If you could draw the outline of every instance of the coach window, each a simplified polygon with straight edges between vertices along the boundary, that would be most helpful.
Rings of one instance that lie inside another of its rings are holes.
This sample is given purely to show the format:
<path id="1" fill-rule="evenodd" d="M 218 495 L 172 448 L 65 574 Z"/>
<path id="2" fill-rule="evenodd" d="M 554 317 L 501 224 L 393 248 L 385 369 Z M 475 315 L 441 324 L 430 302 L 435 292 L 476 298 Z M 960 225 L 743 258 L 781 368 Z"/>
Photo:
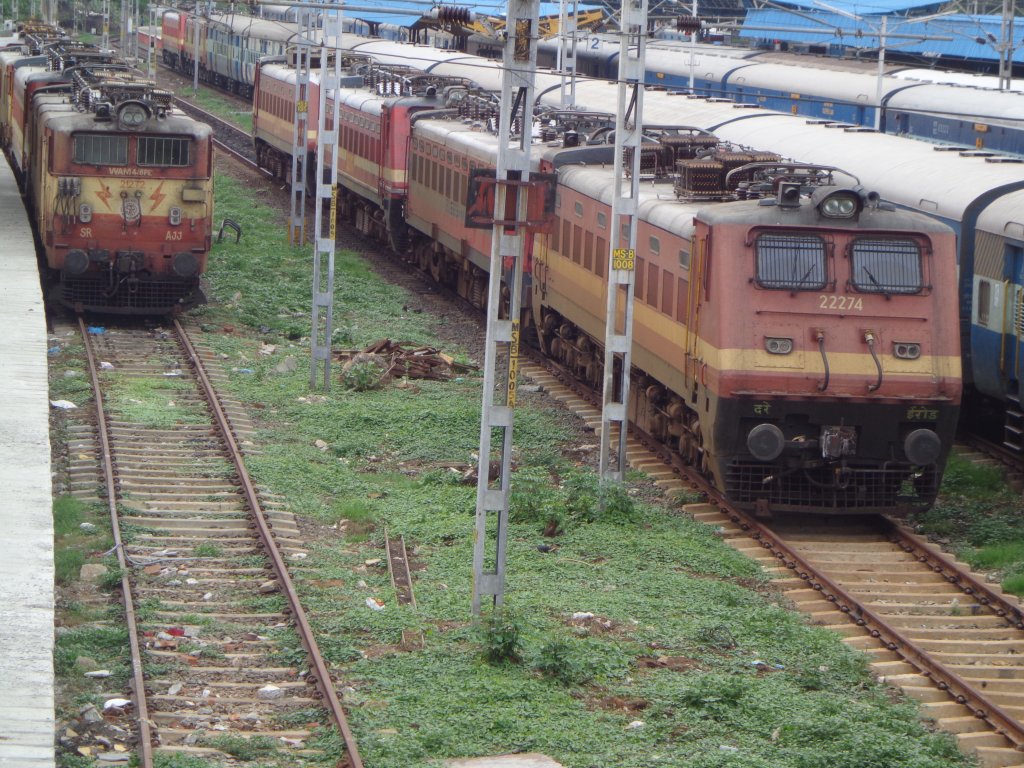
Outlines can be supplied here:
<path id="1" fill-rule="evenodd" d="M 650 253 L 652 257 L 656 257 L 660 256 L 660 242 L 658 238 L 654 236 L 650 236 L 648 245 Z"/>
<path id="2" fill-rule="evenodd" d="M 574 203 L 574 210 L 577 217 L 583 217 L 583 206 L 581 202 L 578 201 Z"/>
<path id="3" fill-rule="evenodd" d="M 658 296 L 658 281 L 659 271 L 656 264 L 650 263 L 648 267 L 646 301 L 650 306 L 657 308 Z"/>
<path id="4" fill-rule="evenodd" d="M 642 298 L 644 294 L 644 279 L 646 275 L 646 261 L 642 258 L 637 258 L 635 265 L 634 290 L 634 296 Z"/>
<path id="5" fill-rule="evenodd" d="M 597 212 L 597 222 L 600 229 L 607 229 L 607 218 L 606 214 L 602 212 Z"/>
<path id="6" fill-rule="evenodd" d="M 679 265 L 684 269 L 688 270 L 690 267 L 690 254 L 689 250 L 685 249 L 680 249 L 678 255 L 679 261 Z"/>
<path id="7" fill-rule="evenodd" d="M 607 241 L 601 237 L 597 237 L 596 242 L 595 272 L 598 277 L 604 277 L 606 269 L 605 270 L 608 257 L 608 250 Z"/>
<path id="8" fill-rule="evenodd" d="M 78 134 L 73 137 L 73 162 L 81 164 L 118 166 L 127 164 L 128 148 L 128 137 L 106 134 Z"/>
<path id="9" fill-rule="evenodd" d="M 991 283 L 983 279 L 979 281 L 978 288 L 977 310 L 978 324 L 982 325 L 987 327 L 990 321 L 991 295 Z"/>
<path id="10" fill-rule="evenodd" d="M 589 271 L 593 271 L 593 233 L 588 230 L 585 234 L 584 264 L 584 268 Z"/>
<path id="11" fill-rule="evenodd" d="M 675 317 L 678 322 L 685 322 L 686 316 L 687 282 L 680 276 L 677 281 L 677 292 L 676 313 Z"/>
<path id="12" fill-rule="evenodd" d="M 561 254 L 566 257 L 570 257 L 571 239 L 571 223 L 567 220 L 563 220 L 562 225 Z"/>
<path id="13" fill-rule="evenodd" d="M 662 288 L 661 311 L 665 314 L 671 317 L 673 312 L 673 292 L 674 284 L 673 275 L 665 270 L 662 275 Z"/>
<path id="14" fill-rule="evenodd" d="M 799 290 L 822 290 L 826 284 L 826 249 L 824 240 L 815 236 L 792 234 L 761 234 L 755 240 L 756 264 L 756 282 L 762 288 L 794 291 Z"/>
<path id="15" fill-rule="evenodd" d="M 860 292 L 889 294 L 918 294 L 923 288 L 921 250 L 917 242 L 910 239 L 884 238 L 858 238 L 853 241 L 851 249 L 853 286 Z"/>
<path id="16" fill-rule="evenodd" d="M 573 242 L 572 259 L 574 263 L 579 264 L 581 263 L 581 252 L 583 244 L 582 229 L 579 225 L 573 225 Z"/>
<path id="17" fill-rule="evenodd" d="M 137 162 L 139 166 L 184 167 L 191 165 L 190 154 L 191 139 L 153 136 L 139 136 L 137 146 Z"/>

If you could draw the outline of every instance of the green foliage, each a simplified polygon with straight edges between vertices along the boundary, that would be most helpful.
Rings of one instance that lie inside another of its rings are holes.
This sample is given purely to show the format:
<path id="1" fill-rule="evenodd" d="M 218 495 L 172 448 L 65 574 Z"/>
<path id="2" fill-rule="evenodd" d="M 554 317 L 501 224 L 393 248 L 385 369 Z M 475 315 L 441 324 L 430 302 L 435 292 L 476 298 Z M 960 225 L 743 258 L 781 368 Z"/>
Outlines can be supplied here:
<path id="1" fill-rule="evenodd" d="M 128 645 L 127 630 L 121 627 L 99 626 L 83 626 L 74 628 L 57 637 L 54 655 L 54 662 L 56 674 L 68 676 L 75 674 L 74 661 L 79 657 L 87 657 L 96 661 L 100 666 L 114 670 L 116 666 L 127 664 Z"/>
<path id="2" fill-rule="evenodd" d="M 988 569 L 999 569 L 1024 561 L 1024 540 L 1017 540 L 992 544 L 979 548 L 967 556 L 972 567 Z"/>
<path id="3" fill-rule="evenodd" d="M 514 475 L 510 500 L 510 520 L 543 524 L 546 536 L 563 532 L 569 523 L 593 523 L 599 521 L 607 523 L 635 523 L 638 518 L 636 505 L 623 484 L 614 482 L 600 482 L 592 470 L 566 469 L 558 484 L 547 467 L 531 466 L 522 468 Z"/>
<path id="4" fill-rule="evenodd" d="M 508 611 L 495 611 L 492 615 L 480 622 L 478 633 L 484 658 L 491 664 L 516 663 L 521 662 L 522 644 L 521 636 L 523 629 L 521 621 Z"/>
<path id="5" fill-rule="evenodd" d="M 193 548 L 193 554 L 198 557 L 219 557 L 222 553 L 221 547 L 211 542 L 202 542 L 194 547 Z"/>
<path id="6" fill-rule="evenodd" d="M 555 640 L 542 646 L 537 656 L 534 666 L 544 676 L 557 680 L 567 685 L 573 685 L 588 681 L 591 677 L 586 668 L 586 664 L 569 642 L 562 640 Z"/>
<path id="7" fill-rule="evenodd" d="M 276 740 L 268 736 L 244 736 L 229 734 L 221 734 L 213 736 L 207 736 L 200 740 L 203 745 L 216 749 L 244 761 L 249 761 L 273 755 L 278 751 L 279 746 Z"/>
<path id="8" fill-rule="evenodd" d="M 1004 579 L 1001 586 L 1006 592 L 1020 596 L 1024 596 L 1024 573 L 1018 573 Z"/>
<path id="9" fill-rule="evenodd" d="M 56 549 L 54 553 L 55 580 L 58 585 L 65 586 L 72 583 L 78 579 L 81 568 L 85 563 L 86 557 L 82 551 L 74 549 Z"/>
<path id="10" fill-rule="evenodd" d="M 945 495 L 961 495 L 976 499 L 987 499 L 998 493 L 1000 489 L 1005 487 L 1005 479 L 1002 471 L 997 467 L 973 463 L 962 458 L 953 453 L 944 472 L 941 491 Z"/>
<path id="11" fill-rule="evenodd" d="M 154 768 L 208 768 L 223 764 L 219 761 L 211 762 L 211 758 L 207 756 L 200 757 L 177 753 L 173 753 L 157 752 L 153 758 Z M 90 768 L 94 767 L 94 761 L 89 761 Z"/>
<path id="12" fill-rule="evenodd" d="M 83 519 L 83 505 L 81 501 L 71 496 L 61 496 L 55 500 L 53 505 L 54 531 L 56 537 L 66 536 L 76 532 Z"/>
<path id="13" fill-rule="evenodd" d="M 75 754 L 71 754 L 58 750 L 56 757 L 56 763 L 58 768 L 94 768 L 95 761 L 93 758 Z"/>
<path id="14" fill-rule="evenodd" d="M 104 591 L 111 592 L 120 588 L 121 586 L 123 572 L 118 565 L 115 559 L 112 564 L 108 564 L 108 569 L 98 581 L 99 588 Z"/>
<path id="15" fill-rule="evenodd" d="M 378 389 L 381 385 L 384 372 L 379 365 L 372 361 L 365 361 L 351 365 L 345 372 L 341 380 L 344 387 L 349 390 L 357 392 L 363 392 L 373 389 Z"/>
<path id="16" fill-rule="evenodd" d="M 994 570 L 1003 576 L 1003 589 L 1014 594 L 1024 594 L 1018 575 L 1024 573 L 1024 500 L 1008 487 L 1000 469 L 983 465 L 976 465 L 954 454 L 951 458 L 945 474 L 939 499 L 933 508 L 915 518 L 919 530 L 933 537 L 939 537 L 974 568 Z"/>

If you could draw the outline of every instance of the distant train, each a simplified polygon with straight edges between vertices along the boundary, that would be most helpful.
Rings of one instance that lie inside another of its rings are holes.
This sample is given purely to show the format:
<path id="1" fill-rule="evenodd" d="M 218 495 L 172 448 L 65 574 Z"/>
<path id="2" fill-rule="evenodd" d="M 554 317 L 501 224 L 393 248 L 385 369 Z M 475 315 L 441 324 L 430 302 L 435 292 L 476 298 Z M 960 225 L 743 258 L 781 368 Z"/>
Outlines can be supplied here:
<path id="1" fill-rule="evenodd" d="M 692 72 L 694 93 L 807 117 L 878 128 L 883 132 L 1024 156 L 1024 94 L 1018 90 L 1003 92 L 984 87 L 985 79 L 949 76 L 930 70 L 895 70 L 881 79 L 881 111 L 877 108 L 879 81 L 876 71 L 865 70 L 862 64 L 829 58 L 789 55 L 782 64 L 778 53 L 706 44 L 694 45 L 692 58 L 689 43 L 669 40 L 651 40 L 646 47 L 647 84 L 674 90 L 689 90 Z M 591 34 L 578 40 L 576 57 L 578 74 L 609 79 L 617 78 L 619 42 L 613 35 Z M 468 39 L 469 53 L 492 58 L 500 57 L 500 42 L 479 35 Z M 539 42 L 538 64 L 553 68 L 557 61 L 559 40 L 551 39 Z"/>
<path id="2" fill-rule="evenodd" d="M 204 301 L 200 283 L 211 242 L 213 196 L 212 129 L 172 108 L 172 94 L 158 89 L 108 52 L 59 38 L 45 40 L 30 35 L 16 46 L 0 52 L 0 140 L 26 197 L 53 284 L 49 299 L 76 310 L 130 314 L 161 314 L 178 311 Z"/>
<path id="3" fill-rule="evenodd" d="M 636 305 L 630 411 L 638 427 L 701 468 L 726 496 L 747 509 L 839 513 L 907 510 L 926 506 L 934 500 L 955 428 L 962 385 L 956 317 L 942 310 L 956 300 L 955 237 L 950 228 L 932 218 L 884 206 L 845 177 L 826 168 L 795 168 L 771 154 L 742 153 L 703 132 L 662 127 L 644 150 L 646 167 L 662 169 L 644 181 L 635 269 Z M 353 226 L 385 243 L 478 306 L 486 304 L 491 232 L 466 224 L 470 177 L 495 166 L 497 139 L 487 128 L 497 112 L 492 96 L 474 89 L 470 70 L 413 73 L 405 66 L 361 67 L 362 85 L 340 88 L 340 212 Z M 524 334 L 592 387 L 603 382 L 603 339 L 613 146 L 607 143 L 609 120 L 566 113 L 541 121 L 534 156 L 535 170 L 558 174 L 551 230 L 528 238 L 528 295 L 524 310 Z M 254 138 L 262 164 L 287 178 L 294 109 L 294 71 L 283 61 L 263 61 L 254 82 Z M 308 103 L 317 104 L 319 79 L 315 72 Z M 691 172 L 687 182 L 662 171 L 676 168 Z"/>

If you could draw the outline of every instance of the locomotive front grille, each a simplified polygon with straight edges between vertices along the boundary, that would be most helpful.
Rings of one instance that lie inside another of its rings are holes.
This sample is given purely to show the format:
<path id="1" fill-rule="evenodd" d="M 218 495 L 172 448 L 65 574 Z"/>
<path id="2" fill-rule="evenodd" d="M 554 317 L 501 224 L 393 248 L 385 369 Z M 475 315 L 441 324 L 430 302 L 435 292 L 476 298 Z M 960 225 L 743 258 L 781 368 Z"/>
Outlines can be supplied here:
<path id="1" fill-rule="evenodd" d="M 108 311 L 113 313 L 140 314 L 170 311 L 177 307 L 186 308 L 196 303 L 193 295 L 198 287 L 198 280 L 140 280 L 132 282 L 131 286 L 122 284 L 112 296 L 106 279 L 100 280 L 65 279 L 60 286 L 59 301 L 68 307 Z"/>
<path id="2" fill-rule="evenodd" d="M 733 462 L 726 469 L 726 494 L 733 503 L 750 508 L 760 501 L 766 501 L 772 509 L 780 511 L 831 511 L 835 512 L 904 511 L 928 506 L 933 502 L 938 490 L 938 477 L 934 469 L 925 470 L 920 476 L 911 480 L 911 467 L 907 464 L 892 464 L 884 468 L 874 465 L 858 466 L 852 463 L 846 466 L 841 483 L 837 483 L 835 468 L 826 466 L 802 469 L 786 474 L 776 467 L 754 462 Z"/>

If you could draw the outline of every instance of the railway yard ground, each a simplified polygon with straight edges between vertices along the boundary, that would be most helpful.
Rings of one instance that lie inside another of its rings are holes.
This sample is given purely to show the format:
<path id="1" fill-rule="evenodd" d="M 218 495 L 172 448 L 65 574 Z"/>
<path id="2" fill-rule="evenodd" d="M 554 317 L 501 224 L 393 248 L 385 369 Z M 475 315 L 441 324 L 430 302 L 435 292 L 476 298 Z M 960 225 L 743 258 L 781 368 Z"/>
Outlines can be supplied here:
<path id="1" fill-rule="evenodd" d="M 506 753 L 543 753 L 572 768 L 676 766 L 946 768 L 973 763 L 915 702 L 872 676 L 874 657 L 796 612 L 778 575 L 729 546 L 729 532 L 694 518 L 702 497 L 687 491 L 667 492 L 643 473 L 631 472 L 623 488 L 601 488 L 596 481 L 597 437 L 585 421 L 527 381 L 517 410 L 506 610 L 498 620 L 475 625 L 470 614 L 473 517 L 483 335 L 480 321 L 393 265 L 377 261 L 376 246 L 344 233 L 337 268 L 334 349 L 361 350 L 384 339 L 430 350 L 446 364 L 446 376 L 382 378 L 378 360 L 336 361 L 330 392 L 309 390 L 309 249 L 287 246 L 281 192 L 223 160 L 217 183 L 217 220 L 232 218 L 242 226 L 242 237 L 215 245 L 208 272 L 210 305 L 189 314 L 189 330 L 219 370 L 218 389 L 241 404 L 253 426 L 246 463 L 261 492 L 295 517 L 300 547 L 288 564 L 368 767 L 391 768 L 438 765 L 442 759 Z M 129 673 L 105 504 L 71 492 L 67 475 L 58 480 L 56 503 L 60 766 L 91 767 L 104 747 L 83 723 L 90 706 L 124 693 Z M 1019 496 L 1003 488 L 999 469 L 953 460 L 942 501 L 917 527 L 990 574 L 1009 592 L 1024 593 L 1024 527 Z M 317 705 L 300 703 L 263 718 L 305 734 L 291 739 L 247 737 L 246 727 L 206 717 L 191 743 L 209 752 L 157 754 L 157 766 L 181 768 L 226 764 L 259 766 L 336 765 L 340 747 Z M 218 634 L 217 619 L 174 611 L 174 596 L 146 598 L 143 618 L 174 638 L 185 625 L 192 636 L 147 659 L 147 680 L 173 680 L 174 665 L 225 667 L 237 649 L 203 639 Z M 172 388 L 121 383 L 109 406 L 121 420 L 170 428 L 190 420 L 190 404 Z M 279 594 L 250 594 L 251 635 L 279 668 L 303 669 L 304 656 L 291 634 L 259 623 L 282 608 Z M 88 405 L 81 340 L 59 330 L 51 360 L 51 399 Z M 414 603 L 390 577 L 384 537 L 404 537 Z M 218 712 L 219 689 L 212 681 L 181 705 L 204 715 Z M 259 556 L 232 553 L 212 538 L 202 554 L 244 567 L 262 568 Z M 54 448 L 66 468 L 76 460 L 64 415 L 55 415 Z M 155 533 L 137 524 L 126 536 L 141 545 Z M 82 565 L 106 566 L 102 574 L 82 579 Z M 164 329 L 150 324 L 140 331 L 158 336 Z M 108 677 L 85 677 L 93 669 L 107 670 Z"/>

